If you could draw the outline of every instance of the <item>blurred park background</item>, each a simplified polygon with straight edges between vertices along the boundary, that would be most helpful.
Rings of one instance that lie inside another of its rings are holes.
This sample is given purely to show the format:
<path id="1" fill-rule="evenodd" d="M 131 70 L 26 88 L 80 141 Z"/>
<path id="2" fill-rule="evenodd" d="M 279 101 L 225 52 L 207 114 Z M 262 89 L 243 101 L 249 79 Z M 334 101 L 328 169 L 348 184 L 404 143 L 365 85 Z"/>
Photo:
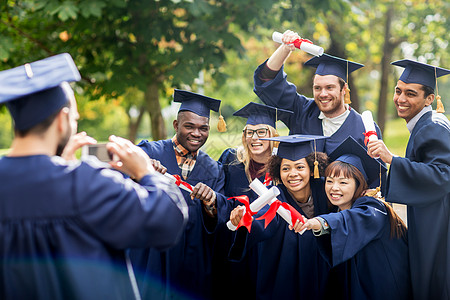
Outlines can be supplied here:
<path id="1" fill-rule="evenodd" d="M 290 29 L 324 48 L 326 53 L 365 64 L 364 68 L 350 75 L 349 82 L 351 91 L 352 107 L 358 111 L 370 110 L 383 131 L 385 142 L 396 154 L 403 156 L 409 134 L 402 119 L 398 119 L 392 101 L 394 87 L 402 69 L 389 65 L 392 61 L 408 58 L 450 69 L 450 1 L 427 0 L 394 1 L 390 0 L 367 1 L 337 0 L 188 0 L 0 0 L 0 71 L 63 52 L 71 53 L 82 75 L 82 80 L 74 85 L 80 114 L 79 131 L 85 131 L 99 141 L 105 141 L 110 134 L 126 137 L 137 143 L 143 139 L 159 139 L 171 137 L 174 133 L 172 122 L 176 116 L 177 106 L 171 103 L 174 88 L 186 89 L 222 100 L 221 111 L 228 124 L 228 132 L 217 133 L 217 114 L 212 114 L 210 138 L 203 149 L 216 160 L 225 148 L 239 145 L 244 121 L 232 116 L 233 112 L 251 101 L 259 101 L 253 91 L 253 72 L 258 65 L 268 58 L 278 45 L 271 40 L 272 32 Z M 312 77 L 315 70 L 303 67 L 303 63 L 312 56 L 297 50 L 290 57 L 285 67 L 289 81 L 293 82 L 301 93 L 312 97 Z M 0 105 L 0 150 L 4 154 L 12 139 L 11 120 L 5 107 Z M 438 79 L 438 90 L 446 107 L 450 111 L 450 76 Z M 281 134 L 287 134 L 288 130 L 278 121 L 278 128 Z"/>

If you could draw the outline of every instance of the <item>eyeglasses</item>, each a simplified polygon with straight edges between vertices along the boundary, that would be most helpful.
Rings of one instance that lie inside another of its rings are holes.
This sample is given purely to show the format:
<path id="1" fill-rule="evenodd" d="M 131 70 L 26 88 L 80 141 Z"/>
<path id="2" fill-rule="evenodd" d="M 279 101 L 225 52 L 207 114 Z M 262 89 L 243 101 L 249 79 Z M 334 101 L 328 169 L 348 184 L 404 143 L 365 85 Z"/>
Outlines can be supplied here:
<path id="1" fill-rule="evenodd" d="M 262 138 L 267 136 L 269 128 L 260 128 L 255 130 L 249 129 L 244 129 L 243 131 L 246 137 L 248 138 L 252 138 L 254 135 L 255 132 L 259 138 Z"/>

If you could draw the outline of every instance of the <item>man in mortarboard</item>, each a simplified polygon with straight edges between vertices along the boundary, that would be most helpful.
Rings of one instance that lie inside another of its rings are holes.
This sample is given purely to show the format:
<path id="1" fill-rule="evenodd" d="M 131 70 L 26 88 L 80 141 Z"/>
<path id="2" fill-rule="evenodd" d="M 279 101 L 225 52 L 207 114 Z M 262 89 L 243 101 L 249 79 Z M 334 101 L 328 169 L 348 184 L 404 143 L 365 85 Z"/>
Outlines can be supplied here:
<path id="1" fill-rule="evenodd" d="M 68 82 L 80 80 L 80 75 L 70 55 L 61 54 L 12 69 L 0 72 L 0 103 L 6 103 L 14 122 L 15 136 L 9 153 L 0 159 L 0 258 L 0 299 L 132 299 L 139 293 L 134 287 L 134 278 L 125 255 L 125 250 L 130 247 L 157 247 L 163 249 L 175 244 L 187 220 L 187 207 L 181 195 L 167 178 L 154 172 L 151 162 L 142 150 L 125 139 L 112 137 L 106 148 L 120 159 L 108 165 L 92 158 L 86 161 L 69 162 L 59 156 L 77 129 L 78 113 L 74 94 Z M 138 183 L 105 166 L 116 168 L 134 177 Z M 80 136 L 79 144 L 92 142 Z"/>
<path id="2" fill-rule="evenodd" d="M 308 60 L 304 65 L 316 68 L 313 84 L 314 100 L 298 93 L 295 85 L 287 81 L 287 76 L 283 69 L 283 65 L 292 52 L 296 49 L 292 43 L 301 37 L 296 33 L 289 30 L 282 35 L 283 44 L 272 54 L 270 58 L 257 68 L 254 75 L 254 91 L 265 104 L 292 111 L 293 115 L 281 120 L 290 128 L 290 134 L 309 134 L 330 136 L 326 141 L 318 141 L 317 150 L 329 154 L 348 136 L 353 136 L 360 144 L 364 145 L 364 134 L 365 130 L 361 115 L 349 106 L 349 101 L 344 102 L 345 97 L 349 98 L 348 79 L 348 74 L 362 67 L 364 65 L 326 54 Z M 381 138 L 380 130 L 376 124 L 377 137 Z"/>
<path id="3" fill-rule="evenodd" d="M 188 224 L 178 244 L 169 250 L 163 252 L 153 249 L 137 249 L 132 251 L 131 255 L 133 264 L 140 275 L 139 283 L 142 288 L 144 299 L 166 299 L 166 297 L 177 297 L 178 293 L 196 298 L 210 298 L 212 284 L 211 267 L 212 248 L 215 236 L 213 233 L 216 229 L 217 224 L 224 224 L 226 220 L 222 218 L 223 205 L 226 205 L 226 199 L 223 195 L 224 175 L 222 166 L 200 149 L 205 143 L 208 137 L 210 128 L 210 110 L 218 112 L 221 101 L 202 95 L 187 91 L 175 89 L 174 94 L 174 101 L 181 103 L 176 120 L 172 121 L 176 134 L 172 139 L 153 141 L 144 140 L 138 144 L 149 156 L 163 166 L 162 171 L 178 177 L 193 187 L 193 193 L 182 191 L 189 208 L 189 219 Z M 163 284 L 154 285 L 155 278 Z"/>
<path id="4" fill-rule="evenodd" d="M 405 119 L 410 135 L 406 150 L 405 158 L 394 156 L 382 141 L 368 142 L 368 153 L 373 157 L 379 157 L 385 162 L 391 164 L 387 182 L 386 201 L 407 205 L 408 219 L 409 256 L 414 299 L 450 299 L 450 165 L 450 121 L 441 113 L 432 111 L 431 103 L 438 97 L 438 109 L 441 104 L 437 90 L 437 78 L 449 74 L 449 70 L 406 59 L 394 62 L 391 64 L 405 68 L 396 85 L 393 100 L 399 117 Z"/>

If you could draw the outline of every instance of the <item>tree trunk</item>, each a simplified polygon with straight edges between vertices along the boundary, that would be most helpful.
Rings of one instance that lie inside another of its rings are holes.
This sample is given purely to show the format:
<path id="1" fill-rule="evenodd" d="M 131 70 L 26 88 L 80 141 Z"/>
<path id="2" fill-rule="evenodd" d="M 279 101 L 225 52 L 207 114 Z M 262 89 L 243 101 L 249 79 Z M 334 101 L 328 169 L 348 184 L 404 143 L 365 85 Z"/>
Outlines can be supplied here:
<path id="1" fill-rule="evenodd" d="M 146 109 L 149 113 L 151 126 L 152 140 L 159 140 L 167 138 L 167 134 L 164 121 L 162 116 L 160 103 L 159 100 L 159 91 L 157 82 L 151 82 L 147 87 L 144 97 L 146 105 Z"/>
<path id="2" fill-rule="evenodd" d="M 145 105 L 142 105 L 139 110 L 139 114 L 135 122 L 133 120 L 130 115 L 129 118 L 129 122 L 128 139 L 134 143 L 136 142 L 137 137 L 137 133 L 143 117 L 145 112 L 146 112 Z"/>
<path id="3" fill-rule="evenodd" d="M 394 8 L 391 4 L 387 10 L 385 24 L 384 44 L 383 49 L 383 55 L 381 63 L 381 71 L 380 88 L 378 108 L 377 115 L 377 123 L 380 128 L 381 132 L 383 133 L 385 126 L 386 120 L 387 100 L 389 87 L 390 63 L 396 44 L 391 42 L 391 26 Z"/>

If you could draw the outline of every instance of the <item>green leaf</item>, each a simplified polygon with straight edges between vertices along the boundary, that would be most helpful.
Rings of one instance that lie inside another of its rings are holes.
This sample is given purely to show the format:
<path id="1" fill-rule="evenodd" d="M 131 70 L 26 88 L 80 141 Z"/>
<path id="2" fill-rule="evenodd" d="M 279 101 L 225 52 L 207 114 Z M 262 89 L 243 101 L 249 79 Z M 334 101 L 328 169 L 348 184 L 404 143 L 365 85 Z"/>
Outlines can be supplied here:
<path id="1" fill-rule="evenodd" d="M 70 18 L 75 19 L 77 18 L 77 14 L 79 10 L 79 9 L 76 4 L 72 1 L 65 1 L 57 10 L 58 14 L 58 18 L 63 21 L 67 21 Z"/>
<path id="2" fill-rule="evenodd" d="M 83 17 L 87 18 L 91 16 L 97 17 L 101 17 L 102 13 L 102 9 L 106 6 L 106 2 L 102 1 L 87 0 L 80 3 L 81 13 Z"/>

